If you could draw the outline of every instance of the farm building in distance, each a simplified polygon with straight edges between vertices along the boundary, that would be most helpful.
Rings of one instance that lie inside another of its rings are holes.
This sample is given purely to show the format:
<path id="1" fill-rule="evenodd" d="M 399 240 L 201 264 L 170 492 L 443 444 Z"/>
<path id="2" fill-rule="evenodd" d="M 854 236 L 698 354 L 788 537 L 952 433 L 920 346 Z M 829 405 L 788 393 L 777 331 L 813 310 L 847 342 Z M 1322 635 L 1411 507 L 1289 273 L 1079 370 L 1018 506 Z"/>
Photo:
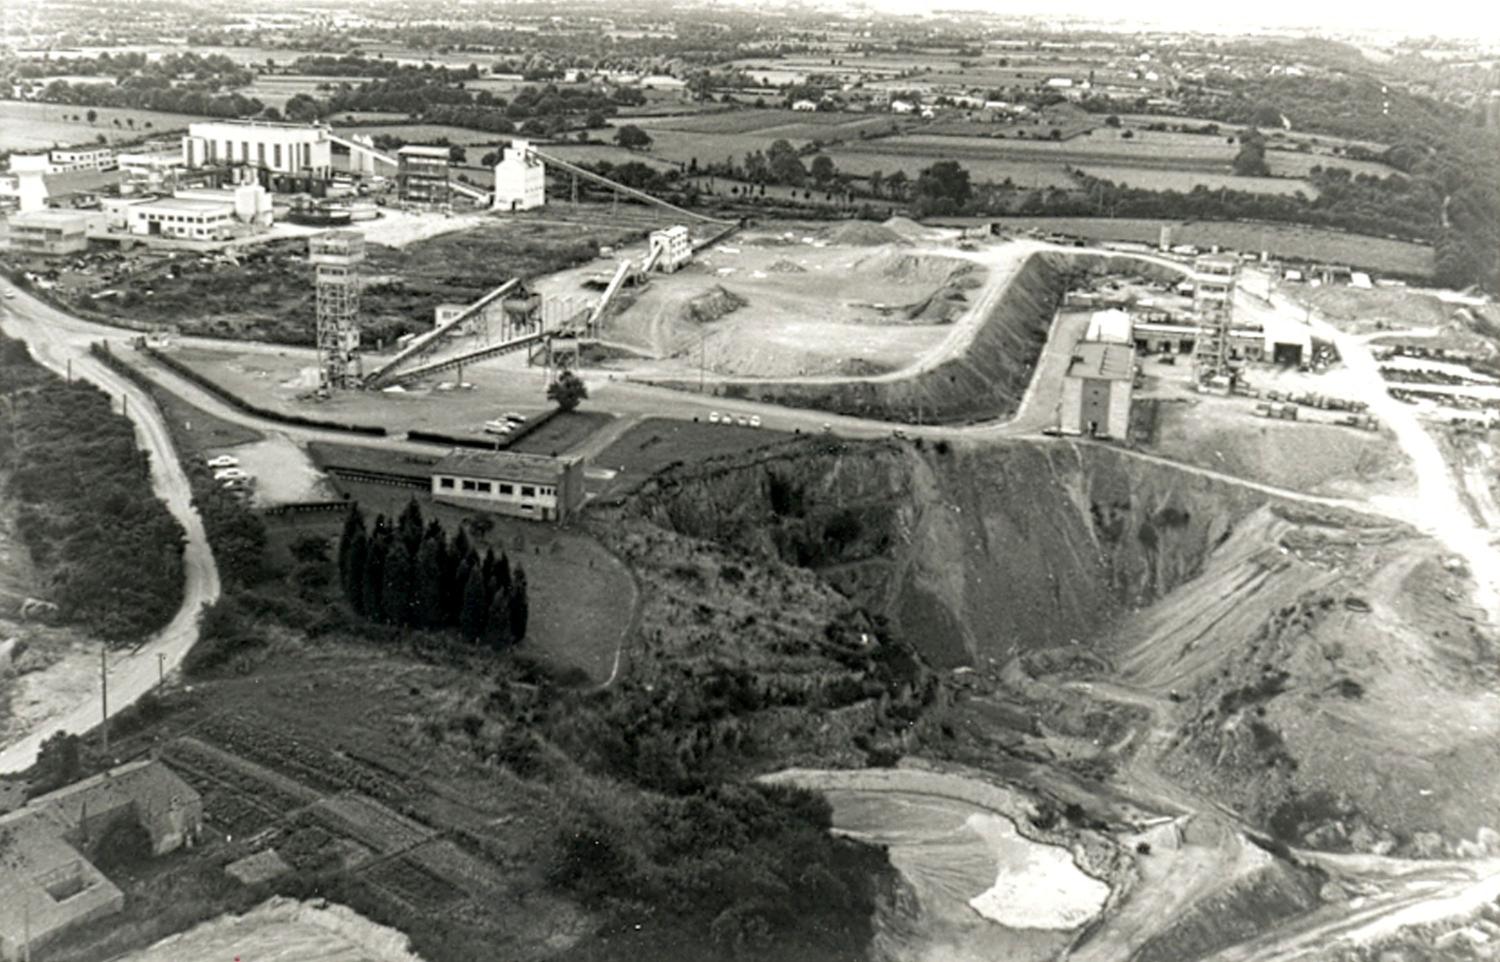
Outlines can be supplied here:
<path id="1" fill-rule="evenodd" d="M 566 521 L 577 509 L 583 500 L 583 461 L 579 458 L 560 458 L 507 452 L 455 451 L 439 461 L 431 470 L 431 492 L 435 500 L 465 507 L 478 508 L 535 520 Z"/>
<path id="2" fill-rule="evenodd" d="M 1084 341 L 1077 344 L 1063 383 L 1059 428 L 1065 433 L 1122 439 L 1128 436 L 1135 365 L 1134 348 L 1122 344 Z"/>
<path id="3" fill-rule="evenodd" d="M 146 759 L 132 762 L 31 800 L 23 807 L 0 818 L 0 909 L 0 961 L 13 962 L 23 959 L 69 929 L 119 911 L 124 907 L 124 894 L 90 862 L 90 855 L 111 830 L 134 821 L 144 830 L 155 856 L 195 843 L 202 824 L 202 801 L 196 791 L 158 760 Z"/>

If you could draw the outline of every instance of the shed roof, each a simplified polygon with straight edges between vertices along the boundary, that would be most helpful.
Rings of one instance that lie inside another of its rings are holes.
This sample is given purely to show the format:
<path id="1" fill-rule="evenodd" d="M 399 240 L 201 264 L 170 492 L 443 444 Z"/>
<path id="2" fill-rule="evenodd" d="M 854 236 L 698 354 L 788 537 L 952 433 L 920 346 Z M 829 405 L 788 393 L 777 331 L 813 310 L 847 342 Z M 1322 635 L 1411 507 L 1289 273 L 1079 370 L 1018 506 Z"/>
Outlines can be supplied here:
<path id="1" fill-rule="evenodd" d="M 1100 342 L 1083 342 L 1075 346 L 1072 361 L 1067 373 L 1071 377 L 1113 380 L 1130 380 L 1134 373 L 1134 348 L 1126 345 Z"/>
<path id="2" fill-rule="evenodd" d="M 579 461 L 575 458 L 554 458 L 546 456 L 508 452 L 454 451 L 440 460 L 432 469 L 432 474 L 526 483 L 557 483 L 567 469 Z"/>

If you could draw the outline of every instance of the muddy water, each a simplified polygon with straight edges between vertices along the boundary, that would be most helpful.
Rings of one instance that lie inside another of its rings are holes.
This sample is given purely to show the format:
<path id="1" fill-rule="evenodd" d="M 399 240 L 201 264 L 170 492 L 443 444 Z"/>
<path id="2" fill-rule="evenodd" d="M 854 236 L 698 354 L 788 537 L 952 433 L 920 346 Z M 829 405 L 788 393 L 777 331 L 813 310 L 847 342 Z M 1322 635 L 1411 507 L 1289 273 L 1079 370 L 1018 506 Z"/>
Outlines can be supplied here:
<path id="1" fill-rule="evenodd" d="M 835 831 L 887 848 L 889 860 L 906 881 L 912 897 L 879 921 L 879 949 L 886 958 L 908 962 L 1036 962 L 1054 958 L 1072 939 L 1077 929 L 1100 911 L 1110 891 L 1106 884 L 1080 871 L 1067 850 L 1021 837 L 1010 818 L 996 809 L 1012 809 L 995 787 L 944 773 L 909 770 L 865 771 L 859 772 L 789 772 L 770 777 L 821 791 L 831 804 Z"/>

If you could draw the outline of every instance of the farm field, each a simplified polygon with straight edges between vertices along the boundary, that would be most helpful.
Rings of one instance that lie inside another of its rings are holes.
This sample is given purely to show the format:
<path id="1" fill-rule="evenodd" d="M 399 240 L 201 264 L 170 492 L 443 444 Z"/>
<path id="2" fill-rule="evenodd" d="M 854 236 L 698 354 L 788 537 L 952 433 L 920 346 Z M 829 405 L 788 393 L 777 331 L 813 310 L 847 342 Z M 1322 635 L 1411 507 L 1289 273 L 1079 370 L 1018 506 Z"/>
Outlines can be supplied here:
<path id="1" fill-rule="evenodd" d="M 1380 142 L 1351 139 L 1328 134 L 1295 130 L 1295 118 L 1287 118 L 1294 121 L 1294 127 L 1290 130 L 1265 130 L 1268 137 L 1274 139 L 1283 136 L 1289 138 L 1305 138 L 1323 145 L 1353 145 L 1376 151 L 1383 151 L 1389 146 Z M 1172 125 L 1198 125 L 1217 124 L 1227 132 L 1237 129 L 1235 125 L 1206 118 L 1183 117 L 1166 114 L 1119 114 L 1121 121 L 1127 126 L 1142 126 L 1153 123 L 1162 123 Z"/>
<path id="2" fill-rule="evenodd" d="M 1008 158 L 997 155 L 989 157 L 965 158 L 959 162 L 970 172 L 973 181 L 1001 183 L 1009 177 L 1016 186 L 1034 188 L 1056 187 L 1065 189 L 1076 186 L 1076 182 L 1063 169 L 1061 164 L 1022 158 Z M 883 153 L 875 149 L 855 149 L 846 145 L 825 150 L 840 171 L 859 177 L 866 177 L 878 170 L 886 177 L 899 170 L 914 180 L 923 168 L 946 158 L 940 150 L 932 150 L 922 153 Z M 879 144 L 885 141 L 875 141 L 871 144 Z"/>
<path id="3" fill-rule="evenodd" d="M 401 138 L 408 142 L 429 142 L 445 138 L 451 143 L 468 146 L 481 145 L 496 147 L 509 143 L 510 136 L 465 128 L 446 125 L 415 123 L 394 123 L 390 124 L 372 124 L 341 128 L 336 131 L 340 136 L 348 136 L 355 132 L 373 137 L 386 134 Z"/>
<path id="4" fill-rule="evenodd" d="M 889 115 L 848 112 L 816 112 L 775 109 L 751 109 L 695 115 L 678 115 L 653 118 L 644 128 L 721 134 L 752 132 L 784 127 L 823 128 L 847 126 L 856 128 L 883 121 L 886 128 L 896 120 Z"/>
<path id="5" fill-rule="evenodd" d="M 356 85 L 370 78 L 355 76 L 307 76 L 285 75 L 262 75 L 257 77 L 254 83 L 237 91 L 243 95 L 256 98 L 269 105 L 281 110 L 289 100 L 300 93 L 312 97 L 326 97 L 328 89 L 342 83 Z"/>
<path id="6" fill-rule="evenodd" d="M 1226 188 L 1232 190 L 1291 195 L 1300 192 L 1312 199 L 1319 193 L 1310 182 L 1292 177 L 1244 177 L 1228 173 L 1157 169 L 1126 166 L 1103 166 L 1090 164 L 1079 168 L 1089 175 L 1136 188 L 1187 192 L 1199 186 L 1215 189 Z"/>
<path id="7" fill-rule="evenodd" d="M 580 164 L 606 162 L 616 165 L 633 162 L 642 163 L 661 170 L 678 169 L 682 163 L 609 144 L 581 144 L 555 143 L 538 146 L 542 151 L 573 163 Z"/>
<path id="8" fill-rule="evenodd" d="M 48 149 L 52 147 L 94 143 L 100 135 L 112 143 L 184 129 L 190 122 L 209 119 L 188 115 L 119 108 L 92 108 L 6 100 L 0 102 L 0 150 L 25 151 Z M 64 119 L 73 116 L 85 117 L 91 108 L 98 116 L 93 125 L 82 119 L 75 121 Z"/>
<path id="9" fill-rule="evenodd" d="M 1188 222 L 1155 219 L 1101 218 L 994 217 L 937 219 L 940 224 L 994 222 L 1012 230 L 1035 230 L 1061 233 L 1101 241 L 1131 241 L 1156 245 L 1162 225 L 1172 226 L 1172 244 L 1191 244 L 1205 249 L 1213 245 L 1249 252 L 1268 251 L 1272 256 L 1309 261 L 1342 263 L 1372 271 L 1415 276 L 1429 276 L 1433 269 L 1433 248 L 1417 243 L 1297 225 L 1214 221 Z"/>

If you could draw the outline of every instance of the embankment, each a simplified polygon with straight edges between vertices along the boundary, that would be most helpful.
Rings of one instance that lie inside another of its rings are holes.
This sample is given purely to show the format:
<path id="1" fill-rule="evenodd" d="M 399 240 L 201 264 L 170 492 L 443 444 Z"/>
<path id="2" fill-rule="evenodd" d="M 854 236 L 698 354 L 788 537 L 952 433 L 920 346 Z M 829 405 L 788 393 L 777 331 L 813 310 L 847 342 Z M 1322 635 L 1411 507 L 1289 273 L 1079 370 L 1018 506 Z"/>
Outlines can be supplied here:
<path id="1" fill-rule="evenodd" d="M 721 389 L 724 394 L 791 406 L 908 423 L 962 423 L 1007 418 L 1015 414 L 1028 387 L 1064 294 L 1090 275 L 1120 272 L 1175 280 L 1178 272 L 1158 263 L 1128 256 L 1042 251 L 1029 255 L 998 297 L 990 313 L 976 329 L 971 342 L 949 358 L 919 371 L 844 381 L 775 381 L 729 384 Z M 698 382 L 666 381 L 662 386 L 696 390 Z"/>
<path id="2" fill-rule="evenodd" d="M 1125 610 L 1146 605 L 1198 573 L 1205 557 L 1265 495 L 1097 445 L 1016 441 L 976 448 L 884 442 L 852 443 L 811 439 L 767 452 L 753 452 L 665 472 L 647 483 L 633 501 L 634 509 L 663 527 L 814 569 L 868 611 L 883 615 L 936 666 L 954 666 L 1034 648 L 1088 641 Z"/>

